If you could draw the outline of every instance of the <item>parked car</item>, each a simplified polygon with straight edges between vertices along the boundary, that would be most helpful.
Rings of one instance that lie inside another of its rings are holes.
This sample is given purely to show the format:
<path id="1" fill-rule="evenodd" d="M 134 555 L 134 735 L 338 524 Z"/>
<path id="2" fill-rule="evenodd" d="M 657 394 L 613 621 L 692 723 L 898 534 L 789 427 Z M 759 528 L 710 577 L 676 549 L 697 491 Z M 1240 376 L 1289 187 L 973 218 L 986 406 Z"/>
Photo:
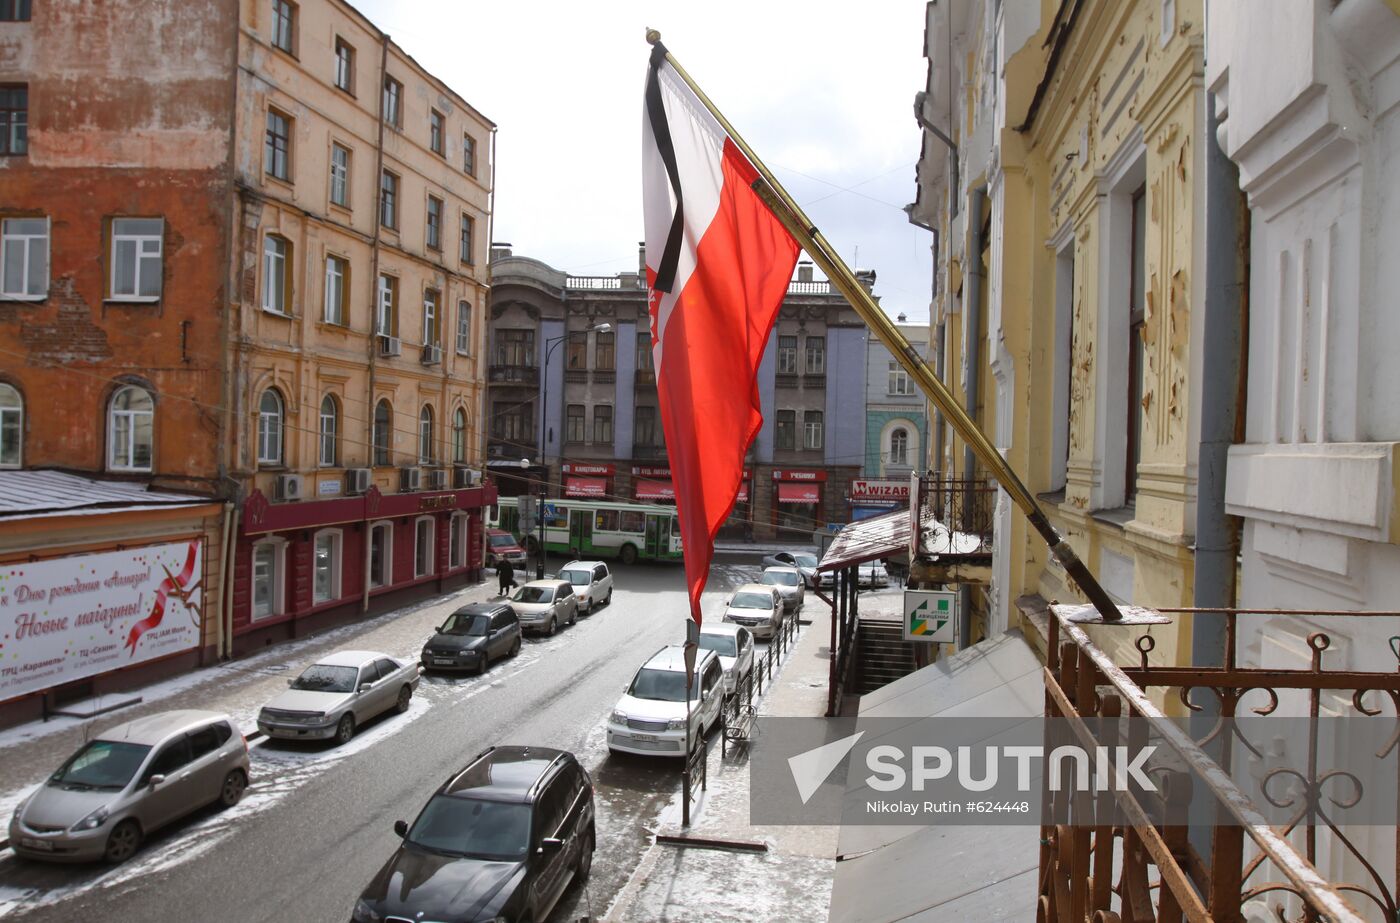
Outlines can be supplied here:
<path id="1" fill-rule="evenodd" d="M 271 739 L 333 739 L 338 746 L 352 739 L 359 725 L 392 708 L 402 713 L 408 710 L 412 694 L 418 685 L 421 671 L 418 663 L 406 664 L 383 653 L 358 650 L 336 652 L 309 666 L 289 684 L 290 688 L 263 707 L 258 715 L 258 728 Z"/>
<path id="2" fill-rule="evenodd" d="M 805 580 L 801 572 L 796 567 L 778 566 L 766 568 L 761 575 L 759 582 L 777 589 L 781 597 L 785 610 L 798 611 L 805 602 Z"/>
<path id="3" fill-rule="evenodd" d="M 544 922 L 572 882 L 587 881 L 596 844 L 594 786 L 587 772 L 572 753 L 548 748 L 511 746 L 490 748 L 448 779 L 432 796 L 411 825 L 400 819 L 393 827 L 403 841 L 366 888 L 352 910 L 352 920 L 363 923 L 393 920 Z"/>
<path id="4" fill-rule="evenodd" d="M 486 534 L 485 563 L 487 567 L 495 568 L 501 559 L 508 560 L 515 568 L 524 568 L 527 564 L 527 553 L 514 536 L 507 532 L 500 530 L 487 529 Z"/>
<path id="5" fill-rule="evenodd" d="M 251 778 L 247 743 L 227 715 L 211 711 L 181 710 L 152 714 L 114 727 L 90 740 L 17 807 L 9 826 L 9 846 L 23 858 L 73 862 L 102 859 L 118 864 L 135 853 L 145 836 L 213 802 L 229 807 L 239 802 Z"/>
<path id="6" fill-rule="evenodd" d="M 613 588 L 613 577 L 606 563 L 599 561 L 576 561 L 564 565 L 557 574 L 558 578 L 568 581 L 572 586 L 575 594 L 578 598 L 578 608 L 581 613 L 590 614 L 600 605 L 610 605 Z"/>
<path id="7" fill-rule="evenodd" d="M 818 585 L 817 568 L 819 562 L 817 556 L 805 553 L 778 552 L 764 557 L 763 561 L 764 567 L 784 566 L 795 567 L 801 572 L 808 587 L 813 589 Z"/>
<path id="8" fill-rule="evenodd" d="M 858 576 L 858 585 L 862 587 L 886 587 L 889 583 L 889 576 L 884 564 L 878 560 L 863 563 L 859 565 Z"/>
<path id="9" fill-rule="evenodd" d="M 752 673 L 754 662 L 754 643 L 752 633 L 745 627 L 729 623 L 707 623 L 702 626 L 698 639 L 698 645 L 700 649 L 714 652 L 719 659 L 723 670 L 726 696 L 733 695 L 739 683 Z"/>
<path id="10" fill-rule="evenodd" d="M 553 635 L 561 623 L 571 625 L 576 623 L 578 600 L 569 581 L 558 579 L 533 580 L 520 587 L 511 598 L 511 606 L 519 618 L 522 629 L 540 631 L 547 635 Z"/>
<path id="11" fill-rule="evenodd" d="M 671 645 L 658 651 L 637 672 L 610 716 L 606 737 L 610 752 L 681 757 L 685 755 L 687 702 L 686 697 L 686 670 L 683 645 Z M 712 650 L 698 650 L 695 663 L 695 678 L 690 691 L 690 740 L 693 748 L 719 721 L 722 713 L 724 674 L 719 658 Z"/>
<path id="12" fill-rule="evenodd" d="M 739 587 L 728 602 L 722 621 L 742 625 L 750 629 L 756 639 L 763 640 L 771 639 L 783 620 L 785 608 L 776 587 L 757 583 L 749 583 Z"/>
<path id="13" fill-rule="evenodd" d="M 521 646 L 521 628 L 515 612 L 510 606 L 498 603 L 478 603 L 465 606 L 452 613 L 423 647 L 420 661 L 424 670 L 470 669 L 480 674 L 486 671 L 492 660 L 518 654 Z"/>

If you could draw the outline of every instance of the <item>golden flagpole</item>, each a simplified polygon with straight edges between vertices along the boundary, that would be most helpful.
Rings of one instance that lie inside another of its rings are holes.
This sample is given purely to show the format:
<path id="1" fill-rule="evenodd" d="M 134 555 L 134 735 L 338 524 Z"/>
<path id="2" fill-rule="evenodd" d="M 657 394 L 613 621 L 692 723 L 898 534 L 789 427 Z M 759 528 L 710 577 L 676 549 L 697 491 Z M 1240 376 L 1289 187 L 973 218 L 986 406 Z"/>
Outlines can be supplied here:
<path id="1" fill-rule="evenodd" d="M 763 177 L 752 185 L 758 195 L 805 250 L 926 395 L 936 405 L 1016 504 L 1105 622 L 1120 622 L 1123 615 L 1075 552 L 1050 523 L 1029 490 L 914 347 L 887 316 L 830 244 L 752 149 L 668 50 L 664 57 Z M 647 42 L 664 50 L 659 31 L 650 29 L 646 33 Z"/>

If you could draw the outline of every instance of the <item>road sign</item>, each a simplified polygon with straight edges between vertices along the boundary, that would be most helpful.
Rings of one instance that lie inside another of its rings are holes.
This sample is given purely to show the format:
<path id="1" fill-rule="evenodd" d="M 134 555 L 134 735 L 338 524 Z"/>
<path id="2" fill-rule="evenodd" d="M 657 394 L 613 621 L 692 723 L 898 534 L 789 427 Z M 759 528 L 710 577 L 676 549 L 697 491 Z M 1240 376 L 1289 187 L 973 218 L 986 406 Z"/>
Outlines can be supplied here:
<path id="1" fill-rule="evenodd" d="M 958 618 L 958 592 L 952 591 L 904 590 L 904 639 L 910 641 L 955 643 Z"/>

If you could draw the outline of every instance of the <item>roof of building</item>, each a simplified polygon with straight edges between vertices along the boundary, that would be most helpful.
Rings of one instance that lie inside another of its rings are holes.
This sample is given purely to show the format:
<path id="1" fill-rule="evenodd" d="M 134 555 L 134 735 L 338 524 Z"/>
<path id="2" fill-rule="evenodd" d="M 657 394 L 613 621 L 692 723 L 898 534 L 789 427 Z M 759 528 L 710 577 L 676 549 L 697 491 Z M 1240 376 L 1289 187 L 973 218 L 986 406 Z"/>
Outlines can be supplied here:
<path id="1" fill-rule="evenodd" d="M 212 502 L 208 497 L 152 490 L 145 482 L 107 480 L 60 471 L 24 469 L 0 471 L 0 518 L 13 518 L 70 513 L 96 512 L 132 508 L 173 507 L 195 505 Z"/>
<path id="2" fill-rule="evenodd" d="M 869 561 L 909 553 L 912 522 L 910 509 L 906 507 L 880 515 L 859 520 L 843 527 L 832 542 L 818 564 L 818 571 L 834 571 Z M 990 555 L 990 547 L 980 536 L 969 533 L 951 531 L 936 517 L 934 508 L 925 506 L 921 511 L 918 555 L 935 557 L 953 555 L 962 556 Z"/>

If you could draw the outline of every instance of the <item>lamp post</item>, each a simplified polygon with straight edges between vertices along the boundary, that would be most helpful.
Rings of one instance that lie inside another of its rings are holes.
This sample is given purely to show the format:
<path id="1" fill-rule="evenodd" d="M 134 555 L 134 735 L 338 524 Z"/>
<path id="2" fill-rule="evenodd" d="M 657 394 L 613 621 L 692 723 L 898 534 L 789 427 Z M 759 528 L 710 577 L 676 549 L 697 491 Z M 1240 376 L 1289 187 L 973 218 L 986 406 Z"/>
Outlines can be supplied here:
<path id="1" fill-rule="evenodd" d="M 540 455 L 545 471 L 545 476 L 540 485 L 539 532 L 538 542 L 539 558 L 537 564 L 536 579 L 543 579 L 545 570 L 545 502 L 547 495 L 548 460 L 547 451 L 548 417 L 548 388 L 547 384 L 550 358 L 555 348 L 564 341 L 576 335 L 586 335 L 591 332 L 606 332 L 612 330 L 610 322 L 603 322 L 582 330 L 572 331 L 546 340 L 543 366 L 541 374 L 541 402 Z"/>

